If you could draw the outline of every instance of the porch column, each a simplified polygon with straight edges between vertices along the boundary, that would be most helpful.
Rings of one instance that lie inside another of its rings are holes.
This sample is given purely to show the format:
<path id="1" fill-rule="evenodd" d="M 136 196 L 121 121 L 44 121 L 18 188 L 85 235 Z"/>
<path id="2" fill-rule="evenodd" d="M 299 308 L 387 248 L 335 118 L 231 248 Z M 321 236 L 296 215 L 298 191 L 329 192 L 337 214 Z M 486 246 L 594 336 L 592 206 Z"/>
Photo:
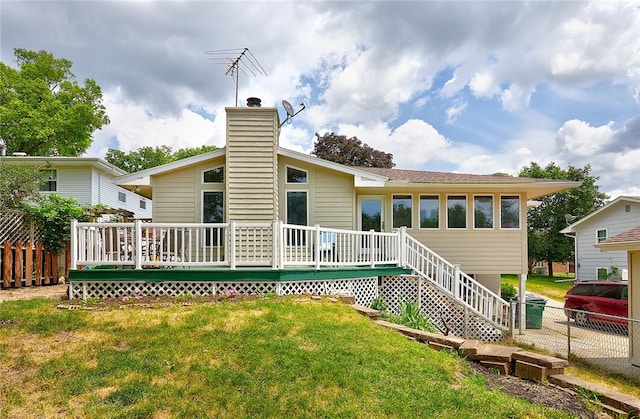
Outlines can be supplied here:
<path id="1" fill-rule="evenodd" d="M 526 306 L 525 302 L 526 296 L 526 289 L 527 273 L 520 275 L 519 289 L 518 293 L 519 297 L 518 301 L 519 319 L 518 318 L 519 323 L 518 334 L 525 334 L 526 320 L 526 312 L 525 314 Z"/>

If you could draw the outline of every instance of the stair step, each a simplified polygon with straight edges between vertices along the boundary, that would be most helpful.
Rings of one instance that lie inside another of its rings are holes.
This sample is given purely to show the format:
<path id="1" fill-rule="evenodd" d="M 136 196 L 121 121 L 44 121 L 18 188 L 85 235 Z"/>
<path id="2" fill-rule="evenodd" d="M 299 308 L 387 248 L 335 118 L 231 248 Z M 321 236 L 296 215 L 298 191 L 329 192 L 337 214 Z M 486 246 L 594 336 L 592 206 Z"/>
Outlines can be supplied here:
<path id="1" fill-rule="evenodd" d="M 476 361 L 499 362 L 512 362 L 514 353 L 521 351 L 521 348 L 501 346 L 499 345 L 492 345 L 489 344 L 485 345 L 480 345 L 476 354 L 468 357 L 468 359 Z"/>

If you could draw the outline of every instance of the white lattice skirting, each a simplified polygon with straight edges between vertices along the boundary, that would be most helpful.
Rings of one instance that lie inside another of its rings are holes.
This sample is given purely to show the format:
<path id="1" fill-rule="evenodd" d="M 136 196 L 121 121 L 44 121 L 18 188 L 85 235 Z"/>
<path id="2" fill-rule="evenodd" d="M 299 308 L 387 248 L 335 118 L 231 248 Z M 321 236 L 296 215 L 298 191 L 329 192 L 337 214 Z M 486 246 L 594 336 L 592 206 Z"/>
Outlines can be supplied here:
<path id="1" fill-rule="evenodd" d="M 247 294 L 251 295 L 272 293 L 279 295 L 299 295 L 304 294 L 331 295 L 348 294 L 353 296 L 358 304 L 369 306 L 378 293 L 378 277 L 314 281 L 268 282 L 188 282 L 184 281 L 176 282 L 110 281 L 92 281 L 70 282 L 70 298 L 75 299 L 81 299 L 94 298 L 98 299 L 111 298 L 121 298 L 127 296 L 146 296 L 213 295 L 232 291 L 237 294 Z"/>
<path id="2" fill-rule="evenodd" d="M 464 305 L 438 288 L 433 282 L 423 279 L 421 282 L 418 276 L 409 275 L 382 277 L 379 292 L 387 306 L 387 310 L 398 315 L 400 303 L 409 302 L 417 303 L 420 307 L 421 313 L 429 318 L 430 322 L 442 331 L 448 328 L 449 334 L 469 339 L 476 339 L 487 342 L 498 342 L 505 336 L 502 331 L 481 317 L 472 312 Z"/>

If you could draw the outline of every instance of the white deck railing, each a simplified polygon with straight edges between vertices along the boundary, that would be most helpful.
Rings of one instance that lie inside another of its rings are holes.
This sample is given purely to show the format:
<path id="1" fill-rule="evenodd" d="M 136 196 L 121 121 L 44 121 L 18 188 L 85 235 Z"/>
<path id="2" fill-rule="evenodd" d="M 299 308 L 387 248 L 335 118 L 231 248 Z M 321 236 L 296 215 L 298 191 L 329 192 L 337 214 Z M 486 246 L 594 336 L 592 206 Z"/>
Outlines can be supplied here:
<path id="1" fill-rule="evenodd" d="M 389 233 L 355 231 L 285 224 L 278 221 L 270 223 L 198 223 L 188 224 L 166 223 L 89 223 L 72 221 L 72 268 L 76 269 L 79 265 L 113 265 L 138 269 L 168 267 L 207 267 L 224 266 L 234 270 L 239 266 L 262 266 L 277 269 L 306 266 L 319 269 L 323 267 L 392 265 L 408 267 L 424 278 L 434 282 L 444 291 L 473 311 L 499 326 L 509 327 L 509 305 L 496 294 L 407 234 L 405 228 Z"/>
<path id="2" fill-rule="evenodd" d="M 164 223 L 90 223 L 72 221 L 72 268 L 82 265 L 110 265 L 140 269 L 162 267 L 225 266 L 234 269 L 239 266 L 262 266 L 279 269 L 291 266 L 306 266 L 318 268 L 325 266 L 354 266 L 401 265 L 399 233 L 363 232 L 284 224 L 278 221 L 270 223 L 194 223 L 190 224 Z"/>
<path id="3" fill-rule="evenodd" d="M 403 239 L 405 252 L 405 265 L 423 277 L 434 282 L 443 290 L 470 309 L 502 328 L 508 328 L 510 320 L 510 308 L 509 303 L 468 275 L 462 272 L 459 267 L 450 263 L 409 235 L 405 235 Z"/>

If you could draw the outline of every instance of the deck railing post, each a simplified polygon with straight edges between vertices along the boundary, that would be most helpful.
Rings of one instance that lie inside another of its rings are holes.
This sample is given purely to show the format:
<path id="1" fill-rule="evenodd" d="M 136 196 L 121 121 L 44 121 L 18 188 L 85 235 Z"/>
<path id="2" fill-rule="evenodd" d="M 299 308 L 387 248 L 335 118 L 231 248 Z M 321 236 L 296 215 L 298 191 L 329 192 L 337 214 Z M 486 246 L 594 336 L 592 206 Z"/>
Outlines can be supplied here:
<path id="1" fill-rule="evenodd" d="M 374 249 L 375 243 L 375 230 L 371 229 L 369 232 L 369 249 L 370 267 L 373 268 L 375 267 L 375 247 Z"/>
<path id="2" fill-rule="evenodd" d="M 235 271 L 236 267 L 236 222 L 232 220 L 229 223 L 229 253 L 230 269 Z"/>
<path id="3" fill-rule="evenodd" d="M 278 235 L 279 243 L 278 250 L 279 256 L 278 254 L 279 259 L 278 270 L 285 268 L 285 254 L 286 250 L 285 245 L 285 240 L 284 225 L 282 221 L 279 220 L 275 222 L 279 223 L 278 224 Z"/>
<path id="4" fill-rule="evenodd" d="M 454 265 L 453 282 L 452 284 L 454 296 L 456 300 L 460 300 L 461 293 L 460 286 L 460 265 Z"/>
<path id="5" fill-rule="evenodd" d="M 277 220 L 273 220 L 272 223 L 272 265 L 272 269 L 278 270 L 280 265 L 280 256 L 279 258 L 280 248 L 281 248 L 279 239 L 280 235 L 280 229 L 279 231 L 280 222 Z"/>
<path id="6" fill-rule="evenodd" d="M 321 255 L 320 246 L 320 225 L 316 223 L 315 228 L 315 234 L 314 236 L 315 246 L 313 247 L 314 251 L 315 265 L 315 269 L 318 270 L 320 269 L 320 253 Z"/>
<path id="7" fill-rule="evenodd" d="M 402 226 L 398 232 L 397 241 L 398 239 L 399 258 L 398 262 L 398 266 L 407 267 L 407 248 L 406 250 L 407 242 L 407 230 L 406 226 Z"/>
<path id="8" fill-rule="evenodd" d="M 70 252 L 71 250 L 71 269 L 77 270 L 77 241 L 78 237 L 77 224 L 77 220 L 73 219 L 71 221 Z"/>
<path id="9" fill-rule="evenodd" d="M 135 269 L 142 270 L 142 222 L 139 220 L 135 220 L 134 223 L 135 247 L 135 253 L 134 257 L 135 263 Z"/>

